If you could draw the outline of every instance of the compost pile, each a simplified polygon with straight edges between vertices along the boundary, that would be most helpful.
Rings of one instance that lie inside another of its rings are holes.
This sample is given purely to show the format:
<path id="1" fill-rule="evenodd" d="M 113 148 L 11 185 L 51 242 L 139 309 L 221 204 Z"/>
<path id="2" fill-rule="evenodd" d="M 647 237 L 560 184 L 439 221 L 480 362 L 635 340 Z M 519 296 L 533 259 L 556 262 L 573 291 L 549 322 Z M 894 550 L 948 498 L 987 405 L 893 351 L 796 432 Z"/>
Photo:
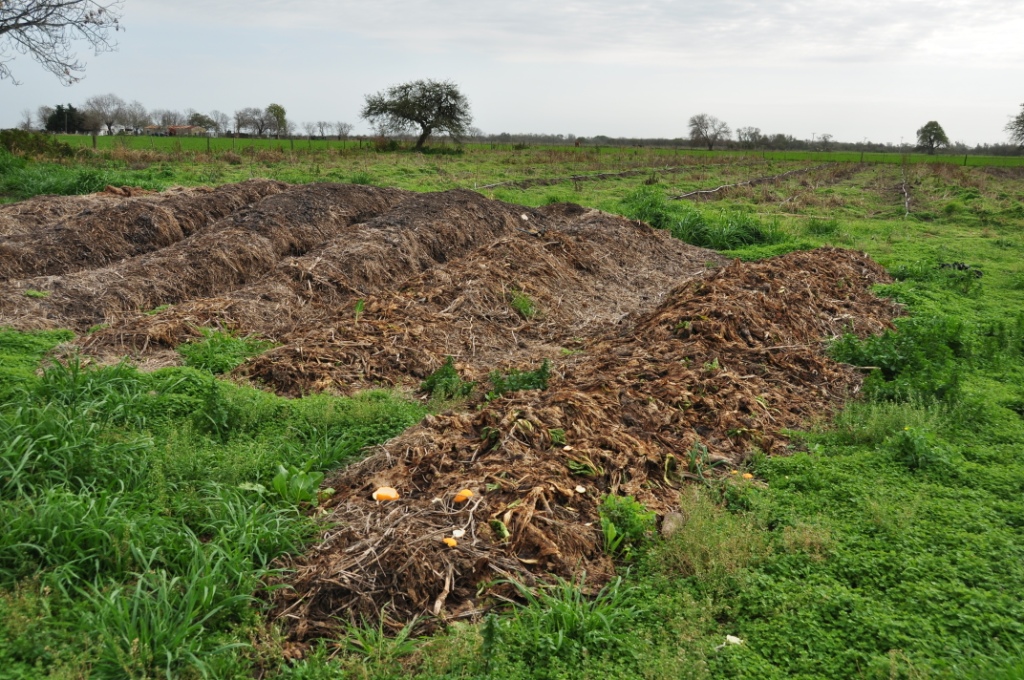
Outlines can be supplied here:
<path id="1" fill-rule="evenodd" d="M 878 333 L 889 327 L 897 308 L 867 291 L 871 284 L 887 280 L 886 272 L 861 253 L 822 248 L 752 264 L 737 262 L 681 284 L 653 311 L 586 347 L 584 354 L 556 363 L 548 389 L 516 392 L 490 401 L 483 396 L 462 411 L 430 417 L 327 482 L 338 492 L 323 508 L 332 526 L 319 544 L 287 565 L 295 570 L 274 593 L 277 615 L 298 642 L 334 634 L 340 619 L 385 618 L 400 622 L 428 614 L 446 619 L 479 615 L 492 587 L 479 592 L 482 584 L 511 578 L 528 583 L 554 574 L 569 578 L 583 571 L 595 587 L 612 572 L 603 548 L 597 507 L 603 494 L 630 494 L 660 514 L 676 507 L 680 484 L 714 475 L 714 466 L 738 466 L 756 449 L 780 454 L 786 442 L 779 432 L 825 413 L 858 388 L 859 375 L 823 356 L 823 340 L 845 332 Z M 381 486 L 397 488 L 400 499 L 378 504 L 371 494 Z M 469 502 L 455 502 L 462 488 L 474 491 Z M 443 541 L 465 531 L 454 547 Z"/>
<path id="2" fill-rule="evenodd" d="M 328 522 L 320 542 L 283 565 L 293 570 L 267 596 L 295 644 L 336 633 L 341 621 L 384 618 L 386 624 L 477 616 L 501 587 L 481 584 L 586 574 L 588 586 L 598 587 L 613 571 L 603 547 L 597 507 L 606 493 L 632 495 L 659 514 L 675 509 L 681 484 L 723 474 L 758 450 L 774 455 L 785 451 L 784 431 L 826 414 L 859 387 L 859 375 L 824 356 L 824 341 L 841 333 L 871 334 L 888 328 L 897 308 L 869 293 L 870 284 L 888 280 L 883 270 L 861 253 L 831 249 L 795 253 L 758 263 L 726 262 L 717 253 L 689 246 L 643 224 L 565 203 L 531 210 L 462 190 L 425 194 L 368 186 L 321 184 L 297 186 L 257 179 L 238 185 L 150 194 L 114 189 L 88 197 L 36 199 L 0 208 L 0 325 L 26 329 L 71 327 L 80 333 L 76 349 L 103 360 L 177 360 L 174 348 L 210 327 L 272 340 L 277 346 L 237 368 L 235 373 L 286 395 L 395 385 L 412 391 L 447 362 L 477 388 L 459 410 L 432 416 L 326 481 L 337 492 L 314 511 Z M 547 387 L 497 393 L 491 372 L 535 371 L 543 366 Z M 399 500 L 377 503 L 371 494 L 382 485 L 398 489 Z M 463 488 L 473 497 L 456 503 Z"/>
<path id="3" fill-rule="evenodd" d="M 114 362 L 127 354 L 141 362 L 158 355 L 175 362 L 174 347 L 199 337 L 206 326 L 261 336 L 281 346 L 239 368 L 239 372 L 290 396 L 328 389 L 343 394 L 366 386 L 403 385 L 414 387 L 453 355 L 470 377 L 496 369 L 530 365 L 618 324 L 630 315 L 651 309 L 673 284 L 722 262 L 718 254 L 686 245 L 644 225 L 578 206 L 554 205 L 535 210 L 493 201 L 466 190 L 424 194 L 366 186 L 318 184 L 295 187 L 263 180 L 183 195 L 133 197 L 110 204 L 109 194 L 92 200 L 102 203 L 69 215 L 50 210 L 54 217 L 30 229 L 12 230 L 0 247 L 0 323 L 21 328 L 70 327 L 85 333 L 77 342 L 87 354 Z"/>

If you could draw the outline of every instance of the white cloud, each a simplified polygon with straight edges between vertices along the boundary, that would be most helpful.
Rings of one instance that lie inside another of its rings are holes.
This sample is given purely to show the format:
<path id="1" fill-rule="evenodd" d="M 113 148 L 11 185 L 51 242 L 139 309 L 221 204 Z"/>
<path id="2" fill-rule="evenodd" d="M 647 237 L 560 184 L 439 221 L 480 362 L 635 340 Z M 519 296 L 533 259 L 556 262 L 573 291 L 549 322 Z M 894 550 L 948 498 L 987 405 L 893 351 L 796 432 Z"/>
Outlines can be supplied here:
<path id="1" fill-rule="evenodd" d="M 794 60 L 817 59 L 867 63 L 903 59 L 961 59 L 965 55 L 1002 58 L 1024 54 L 1024 22 L 1020 2 L 1012 0 L 834 0 L 825 4 L 819 0 L 643 0 L 633 3 L 608 0 L 557 2 L 529 0 L 514 2 L 484 0 L 379 0 L 375 2 L 322 0 L 220 0 L 213 2 L 186 0 L 171 5 L 153 0 L 140 0 L 135 4 L 164 18 L 210 16 L 217 20 L 287 30 L 342 31 L 390 43 L 401 49 L 429 53 L 457 50 L 483 53 L 507 61 L 524 63 L 569 60 L 578 62 L 651 64 L 673 59 L 717 59 L 738 65 L 753 60 L 781 63 Z"/>

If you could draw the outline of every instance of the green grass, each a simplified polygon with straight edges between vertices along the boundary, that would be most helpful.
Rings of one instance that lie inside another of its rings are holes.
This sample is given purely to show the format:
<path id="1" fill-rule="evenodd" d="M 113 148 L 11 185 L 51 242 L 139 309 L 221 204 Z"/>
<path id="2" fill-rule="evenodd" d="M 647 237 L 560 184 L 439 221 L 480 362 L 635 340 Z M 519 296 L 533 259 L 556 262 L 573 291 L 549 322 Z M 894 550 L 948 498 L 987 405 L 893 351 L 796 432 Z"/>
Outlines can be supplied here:
<path id="1" fill-rule="evenodd" d="M 274 343 L 248 337 L 240 338 L 229 332 L 205 328 L 201 330 L 203 340 L 185 343 L 177 347 L 177 352 L 183 357 L 184 365 L 219 374 L 227 373 L 250 357 L 255 356 L 270 348 Z"/>
<path id="2" fill-rule="evenodd" d="M 252 647 L 243 629 L 259 625 L 252 595 L 276 556 L 298 550 L 313 536 L 314 526 L 302 511 L 316 499 L 306 491 L 317 486 L 323 472 L 360 457 L 363 447 L 385 440 L 422 417 L 424 409 L 387 392 L 369 392 L 351 398 L 313 397 L 293 401 L 216 380 L 210 371 L 177 367 L 143 375 L 127 364 L 94 369 L 74 360 L 34 374 L 41 355 L 68 334 L 25 334 L 6 331 L 0 335 L 4 356 L 6 398 L 0 409 L 0 580 L 9 607 L 45 606 L 49 613 L 30 622 L 0 621 L 0 640 L 7 640 L 4 677 L 59 677 L 63 663 L 86 663 L 93 677 L 188 677 L 204 674 L 222 677 L 219 664 L 242 664 Z M 75 653 L 44 655 L 35 639 L 47 638 L 49 646 L 71 645 Z M 281 469 L 288 471 L 282 487 Z"/>

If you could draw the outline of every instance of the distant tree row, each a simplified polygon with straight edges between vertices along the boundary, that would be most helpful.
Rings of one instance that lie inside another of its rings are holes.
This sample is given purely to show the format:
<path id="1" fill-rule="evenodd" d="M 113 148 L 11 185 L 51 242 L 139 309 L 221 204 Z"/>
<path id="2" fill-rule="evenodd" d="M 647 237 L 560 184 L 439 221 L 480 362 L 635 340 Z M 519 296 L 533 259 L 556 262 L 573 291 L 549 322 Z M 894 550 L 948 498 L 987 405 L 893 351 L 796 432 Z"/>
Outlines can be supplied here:
<path id="1" fill-rule="evenodd" d="M 470 139 L 482 142 L 514 144 L 555 144 L 620 145 L 747 149 L 893 152 L 904 147 L 867 141 L 851 143 L 837 142 L 829 133 L 813 134 L 811 140 L 802 140 L 786 134 L 763 134 L 760 128 L 750 126 L 738 128 L 734 135 L 728 123 L 704 112 L 690 117 L 688 139 L 657 139 L 613 138 L 600 135 L 586 140 L 573 135 L 509 134 L 486 135 L 472 126 L 468 100 L 452 82 L 427 80 L 407 83 L 367 96 L 361 115 L 380 136 L 408 136 L 420 149 L 433 132 L 445 133 L 455 140 Z M 289 119 L 283 106 L 273 103 L 264 108 L 248 107 L 235 111 L 232 117 L 215 109 L 206 114 L 193 110 L 147 109 L 138 101 L 126 102 L 115 94 L 91 96 L 80 108 L 70 104 L 39 107 L 34 117 L 28 109 L 22 112 L 21 128 L 73 133 L 81 132 L 137 134 L 174 126 L 195 126 L 215 135 L 238 134 L 260 137 L 291 137 L 298 133 L 296 125 Z M 981 145 L 971 148 L 960 142 L 952 143 L 938 121 L 929 121 L 916 131 L 916 149 L 931 154 L 941 150 L 957 153 L 1015 154 L 1024 149 L 1024 107 L 1022 103 L 1020 113 L 1007 124 L 1011 145 Z M 335 137 L 341 141 L 349 136 L 354 126 L 346 122 L 320 121 L 302 123 L 302 130 L 309 139 Z"/>
<path id="2" fill-rule="evenodd" d="M 211 135 L 243 134 L 279 137 L 293 135 L 296 131 L 294 123 L 287 118 L 286 108 L 274 102 L 264 108 L 249 107 L 238 110 L 232 115 L 216 110 L 204 114 L 195 110 L 148 109 L 138 101 L 127 102 L 115 94 L 105 94 L 91 97 L 78 107 L 71 104 L 52 106 L 40 106 L 34 114 L 27 109 L 22 112 L 21 128 L 26 130 L 39 129 L 57 133 L 71 133 L 142 134 L 154 128 L 165 129 L 174 126 L 190 126 L 201 128 Z M 347 122 L 321 122 L 304 124 L 307 131 L 316 130 L 322 138 L 334 133 L 341 139 L 347 138 L 353 127 Z"/>

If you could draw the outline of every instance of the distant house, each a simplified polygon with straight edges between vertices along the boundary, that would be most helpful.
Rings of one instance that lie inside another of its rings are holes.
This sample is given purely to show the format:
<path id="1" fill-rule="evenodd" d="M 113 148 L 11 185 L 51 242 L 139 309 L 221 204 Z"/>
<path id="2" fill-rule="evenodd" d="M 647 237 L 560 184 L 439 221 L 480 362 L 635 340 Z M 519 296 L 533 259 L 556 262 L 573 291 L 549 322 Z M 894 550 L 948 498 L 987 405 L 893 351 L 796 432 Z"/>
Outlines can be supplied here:
<path id="1" fill-rule="evenodd" d="M 146 135 L 159 136 L 166 136 L 168 133 L 168 129 L 166 126 L 154 125 L 149 125 L 144 128 L 144 132 Z"/>
<path id="2" fill-rule="evenodd" d="M 179 126 L 169 126 L 167 129 L 168 136 L 205 136 L 208 131 L 204 128 L 199 126 L 185 125 L 181 125 Z"/>

